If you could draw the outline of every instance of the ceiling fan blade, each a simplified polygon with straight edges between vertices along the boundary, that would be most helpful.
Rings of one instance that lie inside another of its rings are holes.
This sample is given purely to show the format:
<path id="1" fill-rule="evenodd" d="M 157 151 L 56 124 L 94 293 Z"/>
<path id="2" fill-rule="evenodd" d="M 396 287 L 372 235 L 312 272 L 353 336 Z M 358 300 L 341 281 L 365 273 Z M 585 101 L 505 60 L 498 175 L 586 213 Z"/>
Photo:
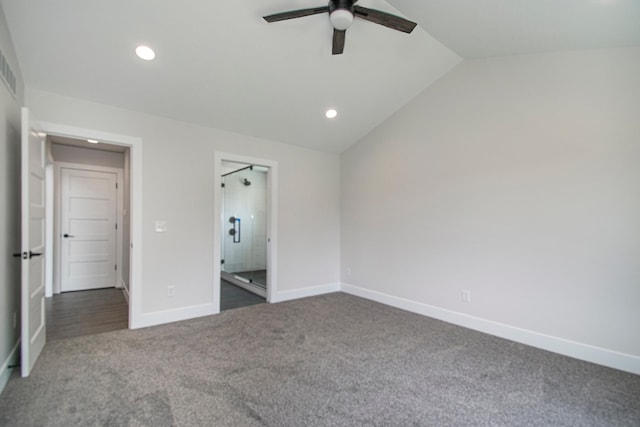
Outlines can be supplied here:
<path id="1" fill-rule="evenodd" d="M 413 22 L 403 18 L 384 12 L 359 6 L 354 6 L 355 15 L 365 20 L 379 24 L 395 30 L 401 31 L 407 33 L 411 33 L 417 24 Z"/>
<path id="2" fill-rule="evenodd" d="M 270 23 L 280 21 L 297 18 L 318 14 L 323 13 L 328 13 L 330 7 L 326 6 L 304 9 L 290 11 L 278 13 L 270 15 L 264 16 L 263 19 Z"/>
<path id="3" fill-rule="evenodd" d="M 335 55 L 342 54 L 344 50 L 346 30 L 338 30 L 334 29 L 333 38 L 333 43 L 332 54 Z"/>

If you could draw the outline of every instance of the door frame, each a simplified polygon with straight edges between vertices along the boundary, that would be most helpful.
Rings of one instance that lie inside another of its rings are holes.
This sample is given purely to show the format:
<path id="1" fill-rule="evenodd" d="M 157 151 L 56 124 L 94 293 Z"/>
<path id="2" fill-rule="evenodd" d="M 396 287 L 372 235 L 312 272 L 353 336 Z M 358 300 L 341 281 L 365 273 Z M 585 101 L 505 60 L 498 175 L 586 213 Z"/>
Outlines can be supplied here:
<path id="1" fill-rule="evenodd" d="M 54 221 L 53 244 L 55 248 L 53 252 L 54 263 L 53 278 L 53 294 L 59 294 L 62 290 L 62 280 L 61 276 L 62 264 L 62 241 L 61 236 L 62 222 L 62 169 L 69 169 L 95 172 L 112 173 L 116 175 L 118 185 L 116 195 L 116 222 L 118 226 L 116 230 L 116 261 L 117 267 L 115 288 L 123 288 L 122 268 L 123 264 L 123 190 L 122 186 L 124 173 L 124 169 L 90 165 L 77 163 L 63 162 L 54 162 L 54 190 L 55 194 L 54 207 Z"/>
<path id="2" fill-rule="evenodd" d="M 105 143 L 129 147 L 130 151 L 130 244 L 129 309 L 129 329 L 136 329 L 144 326 L 141 320 L 142 308 L 142 258 L 143 214 L 142 210 L 143 202 L 143 142 L 142 138 L 105 132 L 98 130 L 84 128 L 49 122 L 40 122 L 43 132 L 49 135 L 79 139 L 94 139 Z"/>
<path id="3" fill-rule="evenodd" d="M 278 206 L 278 165 L 276 161 L 215 151 L 214 156 L 213 180 L 214 184 L 214 232 L 213 263 L 214 270 L 213 281 L 213 309 L 215 314 L 220 313 L 220 297 L 221 263 L 222 255 L 221 251 L 222 225 L 222 193 L 221 189 L 222 183 L 222 163 L 226 161 L 261 166 L 268 168 L 267 177 L 267 293 L 266 301 L 271 302 L 276 301 L 277 292 L 278 238 L 277 218 Z"/>

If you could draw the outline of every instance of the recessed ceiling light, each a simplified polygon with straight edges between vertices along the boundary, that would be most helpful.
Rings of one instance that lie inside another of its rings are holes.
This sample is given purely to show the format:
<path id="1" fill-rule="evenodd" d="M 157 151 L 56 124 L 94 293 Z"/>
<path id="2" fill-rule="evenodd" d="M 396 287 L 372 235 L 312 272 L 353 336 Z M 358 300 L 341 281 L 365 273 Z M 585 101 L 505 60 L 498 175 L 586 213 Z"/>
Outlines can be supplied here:
<path id="1" fill-rule="evenodd" d="M 97 144 L 99 143 L 99 141 L 94 139 L 87 139 L 87 141 L 88 143 Z"/>
<path id="2" fill-rule="evenodd" d="M 142 45 L 141 45 L 137 47 L 135 51 L 138 57 L 142 58 L 141 59 L 149 61 L 154 59 L 155 57 L 155 52 L 150 47 Z"/>
<path id="3" fill-rule="evenodd" d="M 337 115 L 337 111 L 334 109 L 330 109 L 326 111 L 325 115 L 327 118 L 332 119 L 336 117 Z"/>

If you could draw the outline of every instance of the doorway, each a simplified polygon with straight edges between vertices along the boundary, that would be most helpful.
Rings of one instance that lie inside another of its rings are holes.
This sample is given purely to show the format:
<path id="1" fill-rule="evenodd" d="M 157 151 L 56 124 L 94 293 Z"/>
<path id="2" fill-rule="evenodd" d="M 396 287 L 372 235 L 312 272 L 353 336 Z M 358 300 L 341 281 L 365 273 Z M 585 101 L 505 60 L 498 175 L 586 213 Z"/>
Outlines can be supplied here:
<path id="1" fill-rule="evenodd" d="M 216 165 L 214 204 L 216 212 L 217 224 L 214 240 L 215 269 L 214 274 L 214 306 L 221 310 L 272 301 L 277 289 L 276 271 L 277 247 L 277 163 L 270 161 L 227 154 L 216 153 Z"/>
<path id="2" fill-rule="evenodd" d="M 268 168 L 229 162 L 223 162 L 223 170 L 230 170 L 222 175 L 222 202 L 223 218 L 221 242 L 222 246 L 221 278 L 266 299 L 267 282 L 267 252 L 266 219 L 267 191 L 266 180 Z"/>
<path id="3" fill-rule="evenodd" d="M 63 338 L 126 329 L 129 325 L 130 258 L 129 254 L 130 240 L 130 152 L 129 147 L 101 142 L 97 144 L 81 139 L 49 135 L 47 139 L 47 152 L 53 164 L 53 209 L 51 226 L 52 278 L 46 303 L 48 328 L 47 333 L 48 339 Z"/>
<path id="4" fill-rule="evenodd" d="M 129 260 L 129 271 L 127 275 L 123 270 L 123 276 L 129 278 L 128 289 L 128 325 L 130 329 L 148 326 L 142 316 L 142 202 L 143 196 L 142 177 L 143 155 L 143 142 L 142 138 L 49 122 L 40 122 L 43 133 L 51 137 L 67 138 L 79 140 L 85 143 L 90 139 L 98 141 L 108 146 L 117 146 L 127 148 L 129 155 L 125 160 L 128 165 L 124 170 L 129 173 L 123 178 L 128 182 L 123 193 L 123 199 L 129 201 L 129 208 L 124 218 L 130 232 L 129 239 L 130 245 L 123 245 L 123 258 Z M 48 214 L 46 223 L 50 226 L 48 232 L 51 237 L 47 242 L 52 242 L 53 232 L 53 213 Z M 47 268 L 47 279 L 53 279 L 53 262 Z M 53 185 L 47 189 L 47 198 L 53 202 Z M 54 253 L 52 243 L 47 249 L 47 253 Z M 53 182 L 52 178 L 46 181 Z M 53 170 L 50 174 L 53 178 Z M 49 207 L 54 203 L 48 203 Z"/>
<path id="5" fill-rule="evenodd" d="M 53 123 L 37 122 L 27 107 L 22 107 L 21 112 L 21 212 L 21 252 L 17 255 L 22 258 L 21 267 L 21 345 L 21 373 L 23 377 L 28 376 L 45 344 L 47 327 L 45 304 L 47 293 L 52 294 L 55 263 L 51 260 L 60 253 L 54 250 L 55 221 L 53 205 L 55 188 L 53 160 L 50 148 L 45 143 L 45 138 L 55 137 L 77 139 L 74 144 L 94 142 L 126 147 L 129 154 L 127 179 L 131 188 L 126 198 L 130 203 L 130 245 L 126 247 L 129 264 L 129 303 L 126 310 L 129 328 L 142 327 L 141 304 L 142 182 L 142 139 Z"/>

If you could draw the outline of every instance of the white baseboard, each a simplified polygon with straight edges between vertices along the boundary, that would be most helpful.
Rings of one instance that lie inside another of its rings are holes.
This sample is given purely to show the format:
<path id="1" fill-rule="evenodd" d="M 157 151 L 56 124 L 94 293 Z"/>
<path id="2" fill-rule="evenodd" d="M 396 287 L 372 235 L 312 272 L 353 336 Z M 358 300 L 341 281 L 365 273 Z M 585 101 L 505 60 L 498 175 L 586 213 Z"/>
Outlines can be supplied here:
<path id="1" fill-rule="evenodd" d="M 131 322 L 131 328 L 136 329 L 185 320 L 189 319 L 217 314 L 213 307 L 212 303 L 197 305 L 193 306 L 142 314 Z M 330 284 L 281 292 L 278 292 L 274 298 L 269 302 L 274 303 L 290 300 L 320 295 L 340 291 L 340 283 Z"/>
<path id="2" fill-rule="evenodd" d="M 1 394 L 8 381 L 14 368 L 9 368 L 10 365 L 14 365 L 18 363 L 18 358 L 20 346 L 20 339 L 18 339 L 16 343 L 6 359 L 0 368 L 0 392 Z"/>
<path id="3" fill-rule="evenodd" d="M 426 304 L 343 283 L 340 288 L 343 292 L 415 313 L 419 314 L 517 342 L 593 363 L 640 375 L 640 357 L 544 334 L 484 319 Z"/>
<path id="4" fill-rule="evenodd" d="M 314 296 L 336 292 L 340 291 L 341 285 L 337 282 L 332 284 L 328 284 L 311 287 L 278 292 L 275 296 L 272 296 L 271 303 L 276 303 L 291 300 Z"/>
<path id="5" fill-rule="evenodd" d="M 142 314 L 132 322 L 131 328 L 134 329 L 175 322 L 199 317 L 208 316 L 214 314 L 213 303 L 208 303 L 206 304 L 198 305 L 174 309 Z"/>

